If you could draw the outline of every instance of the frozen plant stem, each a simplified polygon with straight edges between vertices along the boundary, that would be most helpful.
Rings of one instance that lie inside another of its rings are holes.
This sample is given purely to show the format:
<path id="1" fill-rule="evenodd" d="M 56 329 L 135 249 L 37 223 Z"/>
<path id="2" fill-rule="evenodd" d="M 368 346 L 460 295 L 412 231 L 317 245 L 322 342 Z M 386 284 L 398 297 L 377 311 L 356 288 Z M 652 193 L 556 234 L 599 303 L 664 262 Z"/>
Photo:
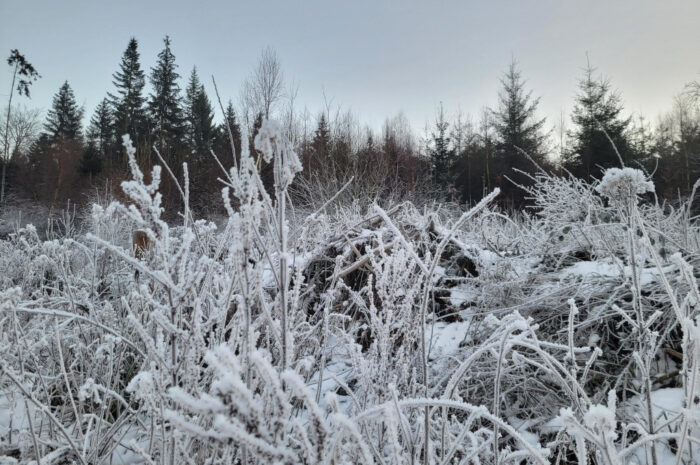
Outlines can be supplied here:
<path id="1" fill-rule="evenodd" d="M 426 344 L 427 332 L 427 309 L 432 289 L 432 279 L 445 247 L 457 231 L 464 223 L 475 215 L 493 200 L 500 193 L 500 189 L 496 188 L 473 207 L 462 215 L 453 225 L 451 229 L 442 239 L 438 245 L 429 267 L 427 267 L 403 236 L 400 231 L 393 223 L 385 211 L 375 204 L 375 210 L 404 246 L 410 254 L 424 274 L 423 294 L 420 308 L 421 330 L 421 364 L 423 379 L 423 389 L 425 398 L 429 398 L 428 356 Z M 428 465 L 429 461 L 430 417 L 430 406 L 424 406 L 424 430 L 423 461 L 424 465 Z"/>
<path id="2" fill-rule="evenodd" d="M 636 251 L 635 244 L 636 224 L 634 220 L 637 216 L 636 211 L 636 195 L 630 194 L 627 200 L 627 229 L 630 263 L 633 286 L 633 295 L 632 300 L 635 310 L 637 322 L 637 351 L 644 366 L 638 367 L 642 372 L 645 384 L 644 391 L 645 400 L 647 411 L 647 424 L 648 434 L 655 435 L 654 421 L 651 394 L 651 383 L 649 370 L 650 366 L 650 357 L 653 358 L 653 347 L 650 338 L 649 330 L 643 316 L 641 305 L 641 292 L 636 261 Z M 650 448 L 652 459 L 652 465 L 658 465 L 655 443 L 651 441 Z"/>
<path id="3" fill-rule="evenodd" d="M 286 221 L 286 192 L 278 181 L 276 188 L 276 196 L 278 204 L 278 222 L 280 247 L 279 274 L 280 298 L 282 348 L 282 371 L 286 370 L 288 362 L 288 338 L 287 315 L 287 244 Z"/>

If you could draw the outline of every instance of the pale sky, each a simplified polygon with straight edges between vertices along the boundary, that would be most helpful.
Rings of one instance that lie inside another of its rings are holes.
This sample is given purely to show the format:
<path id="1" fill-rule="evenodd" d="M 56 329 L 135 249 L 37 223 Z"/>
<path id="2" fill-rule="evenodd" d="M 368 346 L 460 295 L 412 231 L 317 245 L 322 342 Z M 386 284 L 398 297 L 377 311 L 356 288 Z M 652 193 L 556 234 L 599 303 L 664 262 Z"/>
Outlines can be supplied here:
<path id="1" fill-rule="evenodd" d="M 21 99 L 21 104 L 46 109 L 63 81 L 68 80 L 86 111 L 86 125 L 96 104 L 113 88 L 111 81 L 131 35 L 138 39 L 142 66 L 148 73 L 162 47 L 162 38 L 169 33 L 184 87 L 192 66 L 196 64 L 213 100 L 210 76 L 215 75 L 223 98 L 237 100 L 241 82 L 254 66 L 262 49 L 269 45 L 278 52 L 287 79 L 298 83 L 298 105 L 317 113 L 323 106 L 323 91 L 333 103 L 352 110 L 363 121 L 377 128 L 385 118 L 403 111 L 417 130 L 432 118 L 440 101 L 451 114 L 460 109 L 475 116 L 483 106 L 496 104 L 500 76 L 515 56 L 530 89 L 541 98 L 540 114 L 549 118 L 549 126 L 558 123 L 560 111 L 570 112 L 587 51 L 593 64 L 621 92 L 627 111 L 643 113 L 652 120 L 671 107 L 672 98 L 689 82 L 700 79 L 700 0 L 541 1 L 380 1 L 210 1 L 152 0 L 107 2 L 91 0 L 72 1 L 0 0 L 0 51 L 4 54 L 0 76 L 0 104 L 6 105 L 12 73 L 4 61 L 11 48 L 18 48 L 44 76 L 32 86 L 32 100 Z"/>

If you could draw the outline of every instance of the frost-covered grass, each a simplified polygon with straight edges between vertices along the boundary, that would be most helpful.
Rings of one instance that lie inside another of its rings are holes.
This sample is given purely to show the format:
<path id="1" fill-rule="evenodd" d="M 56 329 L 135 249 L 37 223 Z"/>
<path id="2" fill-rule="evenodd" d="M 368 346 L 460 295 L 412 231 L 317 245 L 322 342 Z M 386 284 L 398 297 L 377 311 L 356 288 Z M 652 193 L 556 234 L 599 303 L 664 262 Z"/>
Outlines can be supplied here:
<path id="1" fill-rule="evenodd" d="M 472 208 L 404 203 L 368 207 L 334 197 L 295 210 L 288 191 L 300 164 L 276 124 L 266 121 L 255 143 L 265 158 L 275 162 L 274 194 L 266 194 L 251 155 L 243 152 L 239 166 L 224 174 L 222 201 L 229 215 L 221 225 L 191 217 L 186 168 L 180 184 L 185 207 L 179 225 L 165 223 L 159 194 L 160 168 L 154 170 L 147 185 L 126 139 L 133 179 L 122 186 L 131 202 L 95 206 L 84 233 L 67 228 L 43 241 L 30 225 L 0 243 L 0 463 L 161 464 L 326 464 L 691 463 L 700 461 L 700 338 L 697 277 L 700 231 L 688 205 L 659 205 L 648 193 L 652 186 L 642 173 L 628 168 L 609 172 L 598 185 L 540 174 L 529 191 L 536 209 L 508 216 L 491 205 L 497 191 Z M 142 249 L 132 250 L 133 231 L 140 231 Z"/>

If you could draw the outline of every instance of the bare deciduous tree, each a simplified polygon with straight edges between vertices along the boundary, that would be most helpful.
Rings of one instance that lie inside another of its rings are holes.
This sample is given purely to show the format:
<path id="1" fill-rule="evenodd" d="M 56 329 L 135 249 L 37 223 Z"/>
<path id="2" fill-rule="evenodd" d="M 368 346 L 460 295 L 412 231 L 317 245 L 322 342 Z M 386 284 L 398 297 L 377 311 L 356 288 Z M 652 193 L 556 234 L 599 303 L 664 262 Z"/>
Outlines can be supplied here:
<path id="1" fill-rule="evenodd" d="M 279 58 L 273 48 L 267 47 L 262 52 L 256 68 L 248 78 L 244 81 L 240 97 L 242 110 L 246 125 L 250 128 L 257 114 L 261 114 L 268 119 L 274 112 L 276 104 L 284 97 L 284 79 Z"/>
<path id="2" fill-rule="evenodd" d="M 9 122 L 3 119 L 2 122 L 7 128 L 7 133 L 0 136 L 4 147 L 7 143 L 7 154 L 5 161 L 10 164 L 18 155 L 26 154 L 41 130 L 41 123 L 40 119 L 41 113 L 39 109 L 32 109 L 15 107 L 11 113 Z"/>
<path id="3" fill-rule="evenodd" d="M 286 105 L 284 110 L 284 114 L 282 119 L 287 137 L 294 146 L 298 144 L 300 136 L 299 123 L 299 119 L 297 115 L 295 106 L 298 95 L 299 87 L 296 83 L 290 83 L 286 95 Z"/>
<path id="4" fill-rule="evenodd" d="M 1 157 L 3 166 L 0 184 L 0 192 L 4 201 L 4 195 L 6 180 L 6 166 L 8 165 L 19 156 L 24 155 L 30 150 L 32 144 L 41 131 L 40 114 L 41 112 L 37 109 L 30 109 L 15 107 L 12 111 L 8 112 L 9 116 L 9 121 L 6 117 L 1 119 L 1 125 L 5 127 L 5 131 L 0 137 L 0 141 L 4 147 L 4 151 Z"/>
<path id="5" fill-rule="evenodd" d="M 13 68 L 13 72 L 12 83 L 8 103 L 7 115 L 5 121 L 5 132 L 2 158 L 0 161 L 2 164 L 2 180 L 0 184 L 0 206 L 4 200 L 4 191 L 6 170 L 6 166 L 10 157 L 9 152 L 9 147 L 7 143 L 9 140 L 9 127 L 11 118 L 12 100 L 15 88 L 15 83 L 17 83 L 17 90 L 20 95 L 30 96 L 29 88 L 32 82 L 38 79 L 40 75 L 35 69 L 17 49 L 13 49 L 10 56 L 7 60 L 7 64 Z M 19 74 L 19 80 L 16 79 Z"/>
<path id="6" fill-rule="evenodd" d="M 699 81 L 695 81 L 686 85 L 686 92 L 691 98 L 695 100 L 700 101 L 700 79 Z"/>

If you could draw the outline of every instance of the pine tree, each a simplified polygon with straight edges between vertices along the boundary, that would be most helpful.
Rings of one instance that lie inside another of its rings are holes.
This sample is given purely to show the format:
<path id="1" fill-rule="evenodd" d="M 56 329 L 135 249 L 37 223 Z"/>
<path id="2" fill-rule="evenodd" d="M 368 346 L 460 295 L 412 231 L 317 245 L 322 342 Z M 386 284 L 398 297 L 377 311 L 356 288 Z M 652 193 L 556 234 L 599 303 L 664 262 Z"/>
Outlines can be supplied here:
<path id="1" fill-rule="evenodd" d="M 535 168 L 521 151 L 523 151 L 541 166 L 545 163 L 546 147 L 546 136 L 543 132 L 545 119 L 537 119 L 536 114 L 539 98 L 532 98 L 531 93 L 524 90 L 524 82 L 517 67 L 517 63 L 513 60 L 501 81 L 503 87 L 499 95 L 499 103 L 498 108 L 494 113 L 493 123 L 496 137 L 496 154 L 500 172 L 505 176 L 514 177 L 514 169 L 530 172 Z M 500 182 L 505 197 L 512 201 L 519 201 L 520 196 L 515 185 L 502 178 Z"/>
<path id="2" fill-rule="evenodd" d="M 153 90 L 148 103 L 148 109 L 153 129 L 153 134 L 156 145 L 161 153 L 168 161 L 172 161 L 172 152 L 181 138 L 183 131 L 183 118 L 181 106 L 180 88 L 177 81 L 180 77 L 176 70 L 175 58 L 170 48 L 170 40 L 167 35 L 164 39 L 164 48 L 158 55 L 158 61 L 156 65 L 151 71 L 150 80 Z"/>
<path id="3" fill-rule="evenodd" d="M 432 177 L 434 183 L 443 188 L 446 188 L 452 179 L 450 172 L 454 156 L 454 152 L 450 147 L 450 138 L 448 134 L 449 124 L 445 117 L 443 105 L 441 104 L 438 111 L 435 123 L 435 130 L 431 133 L 432 143 L 428 152 L 430 159 Z"/>
<path id="4" fill-rule="evenodd" d="M 96 108 L 87 131 L 88 144 L 93 146 L 102 160 L 111 160 L 111 154 L 115 147 L 114 126 L 113 116 L 108 99 L 106 97 Z"/>
<path id="5" fill-rule="evenodd" d="M 131 38 L 120 63 L 120 70 L 113 74 L 113 83 L 116 88 L 116 94 L 109 94 L 109 99 L 112 106 L 115 136 L 120 137 L 125 134 L 129 134 L 136 143 L 142 142 L 147 138 L 148 126 L 144 106 L 143 90 L 145 85 L 145 75 L 140 66 L 137 39 Z"/>
<path id="6" fill-rule="evenodd" d="M 610 167 L 620 167 L 620 160 L 615 149 L 617 149 L 625 164 L 631 164 L 633 156 L 628 137 L 629 118 L 623 118 L 621 114 L 623 109 L 619 95 L 611 90 L 609 81 L 601 79 L 593 79 L 594 69 L 589 64 L 579 84 L 579 90 L 572 116 L 574 128 L 569 134 L 571 150 L 565 158 L 564 166 L 574 174 L 589 181 L 594 178 L 600 178 L 604 170 Z"/>
<path id="7" fill-rule="evenodd" d="M 214 112 L 210 101 L 205 91 L 204 87 L 200 82 L 195 68 L 193 68 L 186 91 L 184 103 L 184 111 L 186 122 L 186 128 L 185 132 L 187 143 L 192 153 L 197 155 L 199 159 L 207 157 L 209 152 L 213 146 L 217 135 L 217 129 L 213 122 Z"/>
<path id="8" fill-rule="evenodd" d="M 66 80 L 53 99 L 52 106 L 48 113 L 45 129 L 53 140 L 80 140 L 82 136 L 81 127 L 81 122 L 83 115 L 83 109 L 77 105 L 73 91 Z"/>

